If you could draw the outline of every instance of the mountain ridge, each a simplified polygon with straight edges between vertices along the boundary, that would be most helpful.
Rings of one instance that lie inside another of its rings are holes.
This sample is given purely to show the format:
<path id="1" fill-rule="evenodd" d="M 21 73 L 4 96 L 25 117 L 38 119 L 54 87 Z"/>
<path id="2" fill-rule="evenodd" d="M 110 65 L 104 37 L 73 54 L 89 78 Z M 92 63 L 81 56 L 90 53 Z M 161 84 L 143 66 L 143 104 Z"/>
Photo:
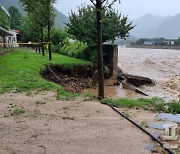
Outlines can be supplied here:
<path id="1" fill-rule="evenodd" d="M 133 21 L 133 25 L 134 23 L 136 26 L 130 33 L 130 35 L 140 38 L 153 38 L 157 37 L 172 38 L 176 38 L 180 37 L 180 13 L 177 14 L 173 16 L 171 16 L 165 17 L 157 15 L 147 14 Z"/>
<path id="2" fill-rule="evenodd" d="M 7 9 L 7 11 L 10 6 L 14 6 L 18 8 L 18 9 L 22 14 L 24 17 L 26 14 L 26 13 L 23 9 L 22 5 L 20 4 L 18 0 L 0 0 L 0 5 L 4 6 L 6 9 Z M 56 27 L 62 27 L 62 28 L 66 25 L 64 24 L 69 22 L 69 18 L 65 15 L 59 11 L 54 7 L 56 15 L 55 24 Z"/>

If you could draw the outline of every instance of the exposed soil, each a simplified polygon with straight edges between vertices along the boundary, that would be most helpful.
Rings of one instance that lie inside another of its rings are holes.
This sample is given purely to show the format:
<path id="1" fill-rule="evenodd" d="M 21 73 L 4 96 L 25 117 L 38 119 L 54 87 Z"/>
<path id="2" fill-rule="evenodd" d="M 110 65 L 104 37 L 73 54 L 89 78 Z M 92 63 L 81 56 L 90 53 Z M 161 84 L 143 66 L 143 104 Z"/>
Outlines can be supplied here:
<path id="1" fill-rule="evenodd" d="M 98 83 L 92 78 L 95 70 L 95 66 L 87 65 L 78 65 L 74 66 L 71 68 L 69 68 L 57 65 L 51 65 L 50 68 L 47 66 L 45 70 L 41 73 L 44 78 L 50 81 L 52 81 L 63 86 L 64 86 L 65 90 L 69 92 L 78 93 L 82 92 L 85 88 L 96 87 L 96 83 Z M 57 76 L 56 78 L 54 74 L 53 75 L 53 71 Z M 58 77 L 61 81 L 60 82 L 57 78 Z"/>
<path id="2" fill-rule="evenodd" d="M 61 153 L 74 154 L 113 154 L 117 153 L 126 154 L 145 154 L 150 152 L 145 150 L 145 146 L 153 141 L 146 135 L 126 120 L 113 111 L 107 106 L 103 105 L 98 102 L 84 101 L 81 99 L 74 101 L 62 101 L 56 100 L 55 93 L 53 92 L 41 92 L 37 94 L 34 93 L 30 94 L 21 94 L 13 93 L 0 95 L 0 153 L 7 154 L 46 154 L 50 153 L 57 154 Z M 139 110 L 131 110 L 121 109 L 124 113 L 128 115 L 140 124 L 142 121 L 153 122 L 155 114 L 147 111 Z M 25 113 L 15 116 L 11 114 L 14 109 L 23 107 Z M 163 153 L 161 147 L 159 153 Z"/>

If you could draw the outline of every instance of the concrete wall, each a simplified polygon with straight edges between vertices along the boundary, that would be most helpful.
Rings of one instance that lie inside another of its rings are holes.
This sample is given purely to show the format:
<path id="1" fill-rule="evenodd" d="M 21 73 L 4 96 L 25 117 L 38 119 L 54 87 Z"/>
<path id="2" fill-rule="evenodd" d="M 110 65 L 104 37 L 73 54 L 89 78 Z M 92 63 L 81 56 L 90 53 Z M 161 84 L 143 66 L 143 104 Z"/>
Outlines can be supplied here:
<path id="1" fill-rule="evenodd" d="M 110 74 L 111 74 L 113 79 L 117 79 L 118 62 L 118 45 L 104 45 L 103 48 L 104 60 L 104 64 L 108 65 L 111 69 L 110 70 Z"/>

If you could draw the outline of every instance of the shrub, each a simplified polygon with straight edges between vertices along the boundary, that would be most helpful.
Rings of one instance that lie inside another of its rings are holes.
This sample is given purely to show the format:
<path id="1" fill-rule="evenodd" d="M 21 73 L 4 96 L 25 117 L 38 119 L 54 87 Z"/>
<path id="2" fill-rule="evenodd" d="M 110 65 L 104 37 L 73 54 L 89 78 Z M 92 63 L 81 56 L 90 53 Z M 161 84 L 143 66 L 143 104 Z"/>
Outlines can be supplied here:
<path id="1" fill-rule="evenodd" d="M 83 59 L 88 59 L 86 58 L 85 58 L 85 54 L 87 46 L 87 45 L 81 42 L 76 40 L 74 41 L 75 40 L 71 40 L 68 38 L 65 39 L 65 43 L 60 49 L 60 53 L 65 55 L 73 57 Z"/>

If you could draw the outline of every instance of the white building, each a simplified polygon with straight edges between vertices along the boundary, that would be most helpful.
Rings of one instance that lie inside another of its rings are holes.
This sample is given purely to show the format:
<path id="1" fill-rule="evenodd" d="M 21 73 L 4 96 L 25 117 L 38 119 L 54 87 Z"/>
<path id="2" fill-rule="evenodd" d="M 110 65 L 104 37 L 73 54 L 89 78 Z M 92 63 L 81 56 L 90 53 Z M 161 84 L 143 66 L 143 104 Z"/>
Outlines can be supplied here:
<path id="1" fill-rule="evenodd" d="M 19 47 L 19 46 L 17 42 L 17 34 L 18 34 L 16 30 L 11 30 L 9 31 L 1 27 L 0 28 L 0 47 L 7 48 L 15 47 Z"/>
<path id="2" fill-rule="evenodd" d="M 17 35 L 20 33 L 16 30 L 10 30 L 9 32 L 14 35 L 8 37 L 8 41 L 11 43 L 11 47 L 17 47 L 15 48 L 19 47 L 19 45 L 17 41 Z"/>

